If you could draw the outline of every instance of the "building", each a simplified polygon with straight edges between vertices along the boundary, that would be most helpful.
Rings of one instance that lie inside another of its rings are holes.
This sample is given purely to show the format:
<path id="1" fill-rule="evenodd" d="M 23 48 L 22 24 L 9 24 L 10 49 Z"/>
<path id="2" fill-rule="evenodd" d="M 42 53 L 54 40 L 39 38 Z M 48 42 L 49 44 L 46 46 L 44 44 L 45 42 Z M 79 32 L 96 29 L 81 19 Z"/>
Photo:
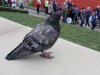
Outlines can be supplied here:
<path id="1" fill-rule="evenodd" d="M 96 6 L 100 5 L 100 0 L 72 0 L 72 2 L 80 7 L 80 8 L 85 7 L 86 8 L 87 7 L 91 7 L 93 10 Z"/>
<path id="2" fill-rule="evenodd" d="M 100 5 L 100 0 L 71 0 L 74 5 L 78 5 L 80 7 L 78 8 L 86 7 L 84 8 L 89 7 L 94 8 L 99 5 Z M 64 0 L 55 0 L 59 3 L 57 4 L 62 4 L 60 5 L 64 4 L 62 3 L 66 1 Z M 41 7 L 45 6 L 44 5 L 44 0 L 41 0 L 42 4 Z M 36 0 L 34 0 L 33 5 L 34 6 L 36 7 Z M 49 0 L 49 1 L 50 1 L 51 0 Z"/>

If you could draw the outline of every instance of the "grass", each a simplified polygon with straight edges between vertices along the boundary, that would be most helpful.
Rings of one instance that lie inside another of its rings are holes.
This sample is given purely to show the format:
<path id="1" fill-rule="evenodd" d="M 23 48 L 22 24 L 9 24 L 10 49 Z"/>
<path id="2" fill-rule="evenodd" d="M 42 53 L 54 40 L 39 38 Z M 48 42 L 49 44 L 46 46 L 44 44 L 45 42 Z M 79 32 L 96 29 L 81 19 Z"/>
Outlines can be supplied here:
<path id="1" fill-rule="evenodd" d="M 60 37 L 62 38 L 70 41 L 84 46 L 95 50 L 98 51 L 100 51 L 100 32 L 98 32 L 85 28 L 80 27 L 78 26 L 72 25 L 68 25 L 64 23 L 61 23 L 61 33 Z M 4 17 L 11 20 L 22 24 L 30 27 L 33 27 L 38 24 L 42 22 L 44 22 L 45 19 L 43 18 L 32 16 L 26 15 L 28 14 L 15 13 L 1 12 L 0 11 L 0 16 L 3 17 Z"/>
<path id="2" fill-rule="evenodd" d="M 26 26 L 32 27 L 42 22 L 44 22 L 45 19 L 43 18 L 38 17 L 34 16 L 31 16 L 27 14 L 18 13 L 8 12 L 0 12 L 0 16 L 8 19 L 13 21 L 17 22 Z"/>
<path id="3" fill-rule="evenodd" d="M 61 29 L 62 29 L 61 32 L 61 38 L 63 38 L 70 41 L 84 46 L 95 50 L 100 51 L 100 32 L 98 32 L 85 28 L 73 25 L 70 25 L 62 24 Z"/>

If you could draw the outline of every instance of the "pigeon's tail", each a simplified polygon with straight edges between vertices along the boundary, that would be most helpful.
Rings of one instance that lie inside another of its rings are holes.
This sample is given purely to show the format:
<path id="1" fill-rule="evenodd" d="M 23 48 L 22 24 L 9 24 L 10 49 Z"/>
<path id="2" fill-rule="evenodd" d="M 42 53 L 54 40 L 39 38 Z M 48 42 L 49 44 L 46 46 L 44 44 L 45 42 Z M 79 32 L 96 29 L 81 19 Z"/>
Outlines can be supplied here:
<path id="1" fill-rule="evenodd" d="M 28 49 L 23 47 L 22 45 L 21 47 L 21 43 L 20 45 L 16 47 L 13 51 L 9 53 L 6 57 L 7 60 L 13 60 L 26 56 L 33 54 L 33 52 L 29 50 Z"/>

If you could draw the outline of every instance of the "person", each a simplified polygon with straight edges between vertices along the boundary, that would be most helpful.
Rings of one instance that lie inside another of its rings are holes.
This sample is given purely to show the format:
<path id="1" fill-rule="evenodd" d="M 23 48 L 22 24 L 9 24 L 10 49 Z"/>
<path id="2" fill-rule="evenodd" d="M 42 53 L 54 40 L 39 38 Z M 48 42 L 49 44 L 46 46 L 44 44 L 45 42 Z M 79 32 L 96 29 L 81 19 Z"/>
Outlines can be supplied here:
<path id="1" fill-rule="evenodd" d="M 45 0 L 45 14 L 48 14 L 48 10 L 49 4 L 48 0 Z"/>
<path id="2" fill-rule="evenodd" d="M 50 1 L 49 8 L 48 12 L 50 16 L 53 12 L 53 3 L 54 2 Z"/>
<path id="3" fill-rule="evenodd" d="M 74 21 L 74 10 L 72 6 L 69 11 L 68 9 L 68 16 L 66 17 L 70 17 L 72 20 L 73 23 Z"/>
<path id="4" fill-rule="evenodd" d="M 91 15 L 92 12 L 90 7 L 87 7 L 86 14 L 86 25 L 87 27 L 90 26 L 89 23 L 89 19 L 92 14 Z"/>
<path id="5" fill-rule="evenodd" d="M 96 15 L 94 12 L 92 16 L 92 22 L 91 20 L 92 24 L 92 28 L 90 29 L 93 29 L 93 31 L 96 26 L 97 26 L 96 23 L 97 22 Z"/>
<path id="6" fill-rule="evenodd" d="M 61 12 L 62 10 L 62 5 L 58 5 L 57 10 L 57 12 Z"/>
<path id="7" fill-rule="evenodd" d="M 98 22 L 100 28 L 100 10 L 98 13 L 98 18 L 99 24 Z"/>
<path id="8" fill-rule="evenodd" d="M 79 10 L 76 4 L 74 7 L 74 23 L 77 24 L 78 24 L 78 16 Z"/>
<path id="9" fill-rule="evenodd" d="M 19 3 L 19 7 L 20 9 L 24 9 L 23 0 L 20 0 Z"/>
<path id="10" fill-rule="evenodd" d="M 12 0 L 8 0 L 8 6 L 11 7 L 11 3 L 12 5 L 11 1 Z"/>
<path id="11" fill-rule="evenodd" d="M 0 0 L 0 6 L 2 6 L 2 0 Z"/>
<path id="12" fill-rule="evenodd" d="M 16 6 L 16 0 L 12 0 L 12 7 L 15 8 Z"/>
<path id="13" fill-rule="evenodd" d="M 100 28 L 100 6 L 98 5 L 94 10 L 97 15 L 97 17 L 98 19 L 97 18 L 99 26 Z"/>
<path id="14" fill-rule="evenodd" d="M 64 8 L 68 8 L 67 2 L 65 2 L 67 1 L 63 2 L 63 6 Z"/>
<path id="15" fill-rule="evenodd" d="M 82 28 L 85 23 L 85 8 L 82 8 L 79 13 L 80 18 L 81 22 L 80 25 Z"/>
<path id="16" fill-rule="evenodd" d="M 57 5 L 56 1 L 53 1 L 53 12 L 57 12 Z"/>
<path id="17" fill-rule="evenodd" d="M 7 1 L 8 0 L 4 0 L 4 5 L 7 6 L 8 6 Z"/>
<path id="18" fill-rule="evenodd" d="M 72 4 L 71 0 L 67 0 L 68 10 L 69 12 L 71 10 Z"/>
<path id="19" fill-rule="evenodd" d="M 63 7 L 62 11 L 61 12 L 62 17 L 62 21 L 66 23 L 66 19 L 68 14 L 68 8 L 67 7 Z"/>
<path id="20" fill-rule="evenodd" d="M 36 0 L 37 4 L 37 13 L 39 16 L 40 10 L 41 0 Z"/>

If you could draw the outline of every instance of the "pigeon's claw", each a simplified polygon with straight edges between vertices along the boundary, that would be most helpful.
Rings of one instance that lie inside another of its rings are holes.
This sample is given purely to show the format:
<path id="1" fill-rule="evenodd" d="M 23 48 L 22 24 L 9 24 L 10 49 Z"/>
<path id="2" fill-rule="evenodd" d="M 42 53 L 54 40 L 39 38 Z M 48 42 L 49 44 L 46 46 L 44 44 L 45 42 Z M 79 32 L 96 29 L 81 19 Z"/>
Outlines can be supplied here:
<path id="1" fill-rule="evenodd" d="M 45 54 L 51 54 L 52 52 L 43 51 L 42 53 Z"/>
<path id="2" fill-rule="evenodd" d="M 41 55 L 40 53 L 40 56 L 45 58 L 50 59 L 54 58 L 54 56 L 52 56 L 49 54 L 42 53 Z"/>

